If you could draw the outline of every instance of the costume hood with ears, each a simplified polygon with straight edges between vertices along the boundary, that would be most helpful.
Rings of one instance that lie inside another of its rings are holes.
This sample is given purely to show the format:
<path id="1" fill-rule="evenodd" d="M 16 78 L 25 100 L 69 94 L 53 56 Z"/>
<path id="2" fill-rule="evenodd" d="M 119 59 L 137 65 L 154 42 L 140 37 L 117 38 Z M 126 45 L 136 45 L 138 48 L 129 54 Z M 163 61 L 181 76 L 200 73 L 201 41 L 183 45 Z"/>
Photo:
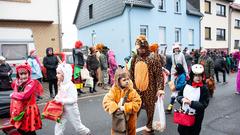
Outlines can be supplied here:
<path id="1" fill-rule="evenodd" d="M 16 74 L 17 72 L 16 76 L 19 80 L 20 76 L 19 78 L 19 72 L 22 70 L 24 70 L 28 72 L 29 74 L 29 80 L 31 77 L 31 68 L 29 64 L 28 63 L 24 63 L 16 67 Z"/>
<path id="2" fill-rule="evenodd" d="M 118 68 L 115 73 L 114 80 L 114 85 L 119 88 L 121 88 L 119 83 L 119 79 L 129 77 L 129 75 L 126 71 L 125 69 L 119 68 Z"/>
<path id="3" fill-rule="evenodd" d="M 5 61 L 6 60 L 5 57 L 1 56 L 0 57 L 0 61 Z"/>
<path id="4" fill-rule="evenodd" d="M 146 47 L 148 49 L 149 48 L 149 44 L 148 43 L 145 35 L 139 35 L 136 40 L 135 45 L 136 45 L 136 49 L 140 48 L 141 47 Z"/>
<path id="5" fill-rule="evenodd" d="M 180 44 L 181 43 L 177 43 L 177 42 L 173 44 L 173 50 L 177 48 L 180 50 L 181 49 Z"/>
<path id="6" fill-rule="evenodd" d="M 72 68 L 70 64 L 62 63 L 58 65 L 57 70 L 61 70 L 63 73 L 64 78 L 63 83 L 66 83 L 71 82 L 72 76 Z"/>

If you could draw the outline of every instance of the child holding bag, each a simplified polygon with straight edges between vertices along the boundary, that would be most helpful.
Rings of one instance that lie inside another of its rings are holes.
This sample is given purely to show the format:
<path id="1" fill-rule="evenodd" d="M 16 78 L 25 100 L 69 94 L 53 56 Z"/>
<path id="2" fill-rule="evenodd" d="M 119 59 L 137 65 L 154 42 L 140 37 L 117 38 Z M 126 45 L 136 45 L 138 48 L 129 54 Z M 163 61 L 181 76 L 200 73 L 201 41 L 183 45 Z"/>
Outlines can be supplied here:
<path id="1" fill-rule="evenodd" d="M 169 114 L 172 112 L 173 107 L 174 103 L 179 91 L 183 89 L 186 84 L 186 73 L 183 66 L 181 66 L 183 65 L 178 63 L 175 68 L 176 72 L 175 74 L 176 78 L 174 82 L 175 87 L 175 91 L 172 92 L 171 96 L 170 105 L 169 103 L 167 110 L 166 108 L 166 113 Z"/>
<path id="2" fill-rule="evenodd" d="M 120 69 L 120 68 L 116 70 L 114 84 L 112 87 L 103 99 L 103 106 L 104 110 L 110 114 L 112 114 L 116 112 L 117 111 L 124 111 L 127 121 L 127 133 L 121 133 L 117 132 L 112 128 L 112 135 L 115 134 L 119 134 L 136 135 L 137 117 L 137 113 L 139 110 L 141 106 L 141 98 L 133 87 L 131 81 L 127 72 L 125 69 Z M 124 102 L 124 98 L 126 97 L 125 104 Z"/>
<path id="3" fill-rule="evenodd" d="M 11 115 L 10 121 L 18 131 L 20 134 L 25 135 L 36 135 L 35 131 L 42 128 L 42 123 L 41 121 L 39 109 L 36 103 L 36 95 L 38 96 L 42 95 L 43 91 L 42 85 L 36 80 L 32 80 L 31 77 L 31 67 L 26 63 L 27 64 L 22 64 L 16 67 L 17 76 L 15 77 L 17 78 L 12 84 L 13 92 L 10 96 L 11 98 L 10 113 L 10 117 Z"/>
<path id="4" fill-rule="evenodd" d="M 195 122 L 193 126 L 184 126 L 179 124 L 178 129 L 179 134 L 182 135 L 199 135 L 201 130 L 202 121 L 204 116 L 204 112 L 209 102 L 209 92 L 206 86 L 204 85 L 203 80 L 203 76 L 204 68 L 203 66 L 199 64 L 196 64 L 192 66 L 190 74 L 190 79 L 183 90 L 180 91 L 178 95 L 177 100 L 182 106 L 182 110 L 186 113 L 189 114 L 193 114 L 195 117 Z"/>
<path id="5" fill-rule="evenodd" d="M 72 78 L 72 69 L 71 65 L 63 63 L 57 66 L 57 75 L 59 90 L 57 95 L 54 100 L 63 104 L 64 108 L 64 111 L 60 123 L 56 123 L 55 130 L 55 135 L 63 135 L 64 130 L 66 125 L 65 125 L 68 119 L 72 124 L 77 133 L 83 135 L 90 135 L 90 130 L 82 124 L 80 116 L 80 114 L 77 102 L 77 90 L 75 86 L 71 80 Z"/>

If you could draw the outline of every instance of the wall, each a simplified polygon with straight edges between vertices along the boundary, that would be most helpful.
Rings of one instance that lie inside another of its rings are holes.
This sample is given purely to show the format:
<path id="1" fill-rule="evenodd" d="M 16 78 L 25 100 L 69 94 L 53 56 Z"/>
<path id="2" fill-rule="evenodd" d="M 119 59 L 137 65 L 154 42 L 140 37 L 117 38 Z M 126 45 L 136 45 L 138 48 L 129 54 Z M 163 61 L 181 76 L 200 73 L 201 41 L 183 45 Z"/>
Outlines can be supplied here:
<path id="1" fill-rule="evenodd" d="M 204 16 L 201 22 L 201 43 L 204 48 L 228 48 L 228 21 L 229 7 L 229 3 L 227 2 L 222 1 L 218 0 L 210 0 L 211 2 L 211 14 L 205 14 L 204 11 L 204 0 L 201 0 L 200 6 L 201 10 L 201 11 L 204 15 Z M 226 6 L 226 17 L 217 16 L 216 13 L 216 3 L 218 3 Z M 225 41 L 217 41 L 216 38 L 216 30 L 217 28 L 221 28 L 226 29 L 225 33 Z M 205 40 L 205 27 L 211 27 L 211 40 Z"/>
<path id="2" fill-rule="evenodd" d="M 116 56 L 116 61 L 117 59 L 118 64 L 124 64 L 124 57 L 125 57 L 129 56 L 130 52 L 128 36 L 128 31 L 127 16 L 127 12 L 124 12 L 124 14 L 115 18 L 90 26 L 92 27 L 87 27 L 78 31 L 78 39 L 82 41 L 85 44 L 83 45 L 92 46 L 92 38 L 91 34 L 94 29 L 96 33 L 95 44 L 95 45 L 98 43 L 102 43 L 107 46 L 112 50 L 113 50 Z"/>
<path id="3" fill-rule="evenodd" d="M 235 50 L 234 49 L 234 40 L 240 40 L 240 29 L 239 28 L 235 28 L 235 19 L 236 19 L 240 20 L 240 11 L 233 11 L 231 15 L 232 16 L 231 19 L 232 19 L 231 22 L 231 51 Z"/>
<path id="4" fill-rule="evenodd" d="M 37 20 L 46 21 L 54 21 L 54 23 L 58 23 L 58 6 L 57 1 L 59 0 L 31 0 L 31 3 L 13 2 L 4 1 L 0 1 L 0 19 L 11 20 L 34 20 L 39 21 Z"/>

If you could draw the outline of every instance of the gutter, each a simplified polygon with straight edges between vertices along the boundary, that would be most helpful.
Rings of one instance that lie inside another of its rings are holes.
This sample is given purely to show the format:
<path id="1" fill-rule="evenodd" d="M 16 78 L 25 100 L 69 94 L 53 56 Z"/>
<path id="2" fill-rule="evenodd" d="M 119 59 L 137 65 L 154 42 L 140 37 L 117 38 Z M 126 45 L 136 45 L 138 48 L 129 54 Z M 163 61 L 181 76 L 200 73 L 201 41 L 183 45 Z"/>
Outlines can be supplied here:
<path id="1" fill-rule="evenodd" d="M 59 45 L 59 50 L 61 53 L 62 49 L 62 32 L 61 17 L 61 7 L 60 3 L 61 5 L 60 0 L 57 0 L 58 15 L 58 31 Z"/>
<path id="2" fill-rule="evenodd" d="M 232 21 L 231 23 L 232 17 L 232 13 L 233 11 L 231 7 L 229 5 L 229 15 L 228 22 L 229 26 L 228 24 L 228 31 L 229 29 L 228 34 L 228 41 L 229 39 L 228 44 L 228 55 L 230 53 L 232 48 L 231 49 L 232 39 L 231 37 L 232 33 L 231 35 L 232 29 L 231 30 L 232 26 Z"/>

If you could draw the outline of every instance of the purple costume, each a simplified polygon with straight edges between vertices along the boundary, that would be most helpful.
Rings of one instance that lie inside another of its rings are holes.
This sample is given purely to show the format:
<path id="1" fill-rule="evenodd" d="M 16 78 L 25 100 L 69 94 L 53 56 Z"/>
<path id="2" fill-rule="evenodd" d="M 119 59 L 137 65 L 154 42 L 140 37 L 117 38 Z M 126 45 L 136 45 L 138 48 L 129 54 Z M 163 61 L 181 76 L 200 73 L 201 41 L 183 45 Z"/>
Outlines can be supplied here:
<path id="1" fill-rule="evenodd" d="M 238 51 L 239 52 L 235 52 L 233 55 L 233 57 L 237 59 L 238 63 L 238 71 L 236 81 L 236 93 L 237 91 L 240 95 L 240 62 L 239 64 L 240 60 L 240 52 Z"/>

